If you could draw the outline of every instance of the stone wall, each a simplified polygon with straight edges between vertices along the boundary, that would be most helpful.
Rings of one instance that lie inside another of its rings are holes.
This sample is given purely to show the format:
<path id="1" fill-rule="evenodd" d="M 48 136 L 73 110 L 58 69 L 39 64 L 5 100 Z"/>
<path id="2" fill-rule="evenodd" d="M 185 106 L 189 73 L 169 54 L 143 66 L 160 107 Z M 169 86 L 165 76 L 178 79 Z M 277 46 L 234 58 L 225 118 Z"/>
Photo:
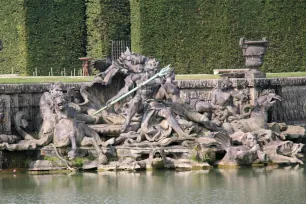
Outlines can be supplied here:
<path id="1" fill-rule="evenodd" d="M 289 77 L 291 78 L 251 79 L 232 79 L 233 84 L 235 88 L 241 84 L 246 81 L 248 82 L 248 88 L 250 92 L 251 99 L 250 103 L 253 104 L 263 89 L 271 89 L 275 90 L 275 93 L 279 95 L 284 99 L 282 103 L 278 103 L 275 107 L 270 110 L 269 115 L 269 122 L 284 122 L 288 124 L 306 125 L 306 77 Z M 181 89 L 181 93 L 182 97 L 199 98 L 207 101 L 211 101 L 211 93 L 212 89 L 218 85 L 219 80 L 216 79 L 212 80 L 185 80 L 177 81 L 178 85 Z"/>
<path id="2" fill-rule="evenodd" d="M 233 84 L 236 89 L 247 80 L 251 98 L 250 102 L 252 105 L 262 90 L 267 89 L 274 89 L 276 93 L 283 97 L 284 101 L 271 110 L 269 114 L 269 121 L 284 122 L 288 124 L 295 124 L 306 125 L 306 77 L 293 77 L 291 78 L 257 79 L 232 79 Z M 12 134 L 14 131 L 14 121 L 13 117 L 19 109 L 20 110 L 27 109 L 30 114 L 30 120 L 32 120 L 32 124 L 36 123 L 37 115 L 39 115 L 39 100 L 43 92 L 48 91 L 51 84 L 49 83 L 44 83 L 40 84 L 0 84 L 0 112 L 4 114 L 0 119 L 0 134 Z M 181 89 L 181 95 L 183 98 L 187 96 L 190 98 L 199 98 L 207 101 L 211 100 L 211 90 L 218 85 L 219 80 L 213 79 L 215 80 L 180 80 L 176 82 Z M 64 83 L 65 88 L 74 87 L 78 90 L 85 83 Z"/>
<path id="3" fill-rule="evenodd" d="M 0 119 L 0 134 L 13 134 L 14 130 L 14 115 L 20 110 L 28 109 L 29 114 L 31 123 L 29 128 L 31 129 L 34 124 L 37 123 L 37 119 L 40 114 L 39 107 L 39 101 L 41 96 L 44 92 L 48 91 L 51 84 L 49 83 L 42 83 L 38 84 L 0 84 L 0 113 L 4 114 Z M 64 85 L 65 89 L 70 87 L 74 87 L 77 89 L 81 88 L 82 83 L 68 83 Z"/>

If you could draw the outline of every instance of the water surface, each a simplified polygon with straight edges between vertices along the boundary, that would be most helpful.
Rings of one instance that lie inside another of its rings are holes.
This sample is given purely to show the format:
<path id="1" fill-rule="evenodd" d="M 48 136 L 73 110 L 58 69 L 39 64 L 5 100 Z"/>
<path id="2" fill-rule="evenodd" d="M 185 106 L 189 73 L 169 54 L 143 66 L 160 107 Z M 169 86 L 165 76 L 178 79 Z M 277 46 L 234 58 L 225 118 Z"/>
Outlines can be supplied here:
<path id="1" fill-rule="evenodd" d="M 226 170 L 214 169 L 207 171 L 176 172 L 172 171 L 159 171 L 135 173 L 121 172 L 117 173 L 113 172 L 97 173 L 81 173 L 73 175 L 62 174 L 44 175 L 15 174 L 11 173 L 0 173 L 0 203 L 63 203 L 67 204 L 72 203 L 181 203 L 212 203 L 216 204 L 241 203 L 255 204 L 266 203 L 286 203 L 290 204 L 297 203 L 306 203 L 306 171 L 302 169 L 293 170 L 283 169 L 255 168 L 247 169 L 228 169 Z"/>

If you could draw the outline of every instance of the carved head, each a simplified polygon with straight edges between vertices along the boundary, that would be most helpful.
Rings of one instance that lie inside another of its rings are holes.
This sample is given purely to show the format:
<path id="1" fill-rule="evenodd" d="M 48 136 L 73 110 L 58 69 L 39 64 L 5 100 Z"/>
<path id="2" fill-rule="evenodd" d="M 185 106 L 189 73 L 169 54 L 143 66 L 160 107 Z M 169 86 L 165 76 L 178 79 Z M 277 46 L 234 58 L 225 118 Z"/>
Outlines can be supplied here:
<path id="1" fill-rule="evenodd" d="M 52 97 L 56 97 L 64 95 L 63 94 L 63 84 L 59 82 L 56 83 L 51 85 L 51 86 L 49 91 L 52 96 Z"/>
<path id="2" fill-rule="evenodd" d="M 269 89 L 263 90 L 256 102 L 256 106 L 258 106 L 265 109 L 266 111 L 270 109 L 275 103 L 284 100 L 280 96 L 274 93 L 276 91 Z"/>
<path id="3" fill-rule="evenodd" d="M 298 143 L 294 143 L 291 141 L 284 141 L 284 142 L 279 145 L 278 145 L 277 149 L 277 153 L 285 156 L 294 156 L 301 152 L 302 148 L 303 148 L 304 144 Z"/>
<path id="4" fill-rule="evenodd" d="M 147 60 L 145 62 L 144 70 L 147 71 L 153 71 L 157 70 L 160 64 L 160 62 L 154 58 L 147 58 Z"/>
<path id="5" fill-rule="evenodd" d="M 253 134 L 249 132 L 250 133 L 246 133 L 243 138 L 242 140 L 242 144 L 250 148 L 253 148 L 256 144 L 257 146 L 257 139 L 256 135 L 253 135 Z"/>
<path id="6" fill-rule="evenodd" d="M 233 84 L 230 80 L 230 79 L 226 77 L 227 78 L 223 78 L 223 79 L 219 81 L 219 88 L 222 90 L 226 90 L 231 89 L 233 88 Z"/>
<path id="7" fill-rule="evenodd" d="M 128 46 L 126 50 L 123 54 L 122 52 L 121 55 L 118 60 L 121 63 L 119 64 L 123 64 L 127 63 L 127 61 L 131 63 L 133 65 L 140 64 L 144 64 L 146 60 L 146 57 L 142 55 L 136 53 L 132 53 L 129 49 Z"/>
<path id="8" fill-rule="evenodd" d="M 55 97 L 54 100 L 55 109 L 62 111 L 64 110 L 66 105 L 67 105 L 67 101 L 63 95 L 62 95 Z"/>

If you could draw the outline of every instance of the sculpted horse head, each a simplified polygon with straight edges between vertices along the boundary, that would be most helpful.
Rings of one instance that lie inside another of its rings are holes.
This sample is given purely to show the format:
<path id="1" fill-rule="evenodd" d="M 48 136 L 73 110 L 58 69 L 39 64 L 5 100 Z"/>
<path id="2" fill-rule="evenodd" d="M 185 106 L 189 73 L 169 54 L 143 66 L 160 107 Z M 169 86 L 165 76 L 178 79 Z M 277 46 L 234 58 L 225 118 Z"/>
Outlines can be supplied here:
<path id="1" fill-rule="evenodd" d="M 281 102 L 283 100 L 282 97 L 276 94 L 275 94 L 273 90 L 267 90 L 269 89 L 265 90 L 264 90 L 256 101 L 255 104 L 254 108 L 251 114 L 251 118 L 254 117 L 260 117 L 264 118 L 267 123 L 268 111 L 269 109 L 274 106 L 277 102 Z"/>

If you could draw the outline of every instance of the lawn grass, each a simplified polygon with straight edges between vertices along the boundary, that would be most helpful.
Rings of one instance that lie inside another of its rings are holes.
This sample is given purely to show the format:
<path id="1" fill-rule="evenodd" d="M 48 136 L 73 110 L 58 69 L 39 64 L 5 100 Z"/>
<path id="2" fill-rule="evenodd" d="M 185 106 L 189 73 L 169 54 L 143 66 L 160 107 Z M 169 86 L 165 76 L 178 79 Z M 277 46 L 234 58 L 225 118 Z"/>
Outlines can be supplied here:
<path id="1" fill-rule="evenodd" d="M 306 76 L 306 72 L 285 72 L 281 73 L 267 73 L 267 78 L 277 78 L 292 77 L 304 77 Z"/>
<path id="2" fill-rule="evenodd" d="M 8 78 L 0 77 L 0 84 L 22 84 L 37 83 L 41 83 L 60 82 L 68 83 L 79 82 L 88 82 L 93 80 L 93 76 L 85 77 L 71 77 L 65 76 L 67 77 L 59 76 L 53 76 L 31 77 L 27 77 L 24 76 L 20 77 L 12 77 Z"/>
<path id="3" fill-rule="evenodd" d="M 179 80 L 192 80 L 209 79 L 220 79 L 221 77 L 220 75 L 208 74 L 198 74 L 192 75 L 193 74 L 189 75 L 176 75 L 176 79 Z M 266 76 L 268 78 L 277 78 L 294 77 L 306 77 L 306 72 L 286 72 L 282 73 L 267 73 Z"/>
<path id="4" fill-rule="evenodd" d="M 45 76 L 31 77 L 33 76 L 28 77 L 22 76 L 18 77 L 14 76 L 15 77 L 0 77 L 0 84 L 19 84 L 40 83 L 61 82 L 67 83 L 80 82 L 88 82 L 92 81 L 94 77 L 92 76 L 85 77 L 81 76 L 74 77 L 68 76 Z M 211 79 L 221 79 L 220 75 L 206 74 L 190 74 L 186 75 L 176 75 L 176 80 L 192 80 Z M 285 73 L 267 73 L 267 78 L 275 78 L 294 77 L 306 77 L 306 72 L 287 72 Z"/>

